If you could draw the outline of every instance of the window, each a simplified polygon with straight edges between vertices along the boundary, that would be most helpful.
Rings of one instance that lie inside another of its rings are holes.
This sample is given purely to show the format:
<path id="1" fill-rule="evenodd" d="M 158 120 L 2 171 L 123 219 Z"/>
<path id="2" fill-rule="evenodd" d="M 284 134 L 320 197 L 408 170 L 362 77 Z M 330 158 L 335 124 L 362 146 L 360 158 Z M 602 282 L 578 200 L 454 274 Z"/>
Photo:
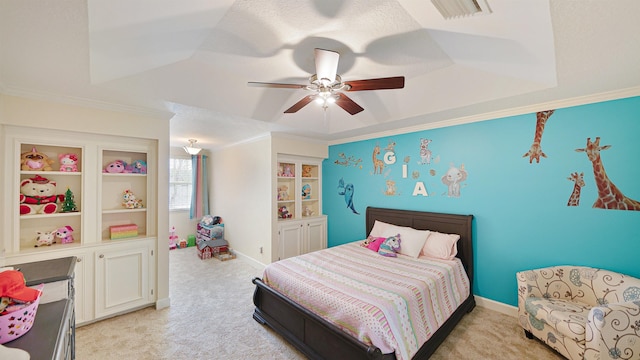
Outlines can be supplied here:
<path id="1" fill-rule="evenodd" d="M 169 191 L 169 210 L 189 210 L 190 208 L 192 191 L 192 160 L 189 158 L 170 158 L 170 168 Z"/>

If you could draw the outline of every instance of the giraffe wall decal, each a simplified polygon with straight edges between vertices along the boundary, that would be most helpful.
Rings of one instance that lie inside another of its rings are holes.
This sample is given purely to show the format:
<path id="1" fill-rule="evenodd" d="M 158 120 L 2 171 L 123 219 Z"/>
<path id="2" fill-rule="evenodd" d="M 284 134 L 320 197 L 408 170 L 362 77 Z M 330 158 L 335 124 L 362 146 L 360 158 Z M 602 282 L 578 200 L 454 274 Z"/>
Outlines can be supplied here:
<path id="1" fill-rule="evenodd" d="M 534 158 L 538 164 L 540 161 L 540 156 L 547 158 L 546 154 L 541 150 L 541 144 L 540 146 L 542 136 L 546 123 L 549 118 L 554 112 L 556 110 L 548 110 L 535 113 L 537 118 L 534 138 L 533 142 L 529 151 L 522 156 L 525 157 L 529 156 L 529 162 L 532 163 Z"/>
<path id="2" fill-rule="evenodd" d="M 640 202 L 626 197 L 608 177 L 601 161 L 600 150 L 610 149 L 611 145 L 600 146 L 600 137 L 596 137 L 596 140 L 592 143 L 590 138 L 587 138 L 587 147 L 574 150 L 578 152 L 586 152 L 588 159 L 592 162 L 595 180 L 598 190 L 598 199 L 593 203 L 593 208 L 628 210 L 633 210 L 640 211 Z"/>
<path id="3" fill-rule="evenodd" d="M 384 162 L 376 157 L 380 154 L 380 147 L 377 143 L 373 150 L 372 159 L 374 167 L 374 171 L 373 174 L 377 173 L 382 174 L 382 173 L 384 166 Z"/>
<path id="4" fill-rule="evenodd" d="M 581 192 L 581 188 L 585 186 L 585 183 L 583 178 L 584 174 L 582 171 L 579 175 L 577 172 L 573 172 L 567 179 L 574 182 L 574 186 L 573 191 L 568 201 L 567 206 L 579 206 L 580 196 Z"/>

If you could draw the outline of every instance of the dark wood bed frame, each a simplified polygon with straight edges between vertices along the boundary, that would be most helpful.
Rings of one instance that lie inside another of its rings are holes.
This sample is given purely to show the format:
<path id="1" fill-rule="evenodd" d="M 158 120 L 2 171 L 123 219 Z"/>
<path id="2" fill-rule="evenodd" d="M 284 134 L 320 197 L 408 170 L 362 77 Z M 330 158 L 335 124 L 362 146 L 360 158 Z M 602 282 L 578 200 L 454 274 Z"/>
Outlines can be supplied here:
<path id="1" fill-rule="evenodd" d="M 254 278 L 253 282 L 256 286 L 253 298 L 255 309 L 253 317 L 259 324 L 267 325 L 282 336 L 310 359 L 395 359 L 395 353 L 383 354 L 379 348 L 362 343 L 347 333 L 267 286 L 260 278 Z M 372 228 L 375 220 L 402 226 L 409 226 L 417 229 L 459 234 L 461 238 L 458 242 L 458 256 L 463 263 L 473 288 L 472 215 L 459 215 L 368 207 L 366 213 L 366 235 Z M 476 306 L 472 293 L 419 350 L 413 359 L 426 359 L 431 356 L 465 314 L 471 311 Z"/>

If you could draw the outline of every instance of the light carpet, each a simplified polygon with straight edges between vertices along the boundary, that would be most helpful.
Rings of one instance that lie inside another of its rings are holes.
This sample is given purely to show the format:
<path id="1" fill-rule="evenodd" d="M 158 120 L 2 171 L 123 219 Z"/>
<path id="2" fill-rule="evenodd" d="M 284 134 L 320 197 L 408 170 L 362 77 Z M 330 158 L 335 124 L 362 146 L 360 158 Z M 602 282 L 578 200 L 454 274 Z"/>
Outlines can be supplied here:
<path id="1" fill-rule="evenodd" d="M 221 261 L 214 259 L 200 260 L 194 247 L 170 251 L 170 307 L 158 311 L 151 307 L 84 326 L 79 327 L 76 332 L 76 356 L 77 360 L 94 359 L 142 360 L 172 359 L 306 359 L 303 355 L 268 328 L 255 322 L 252 317 L 253 310 L 252 297 L 254 286 L 250 279 L 261 274 L 256 269 L 240 259 Z M 518 359 L 555 360 L 564 358 L 539 341 L 526 339 L 515 318 L 481 307 L 476 307 L 472 312 L 466 315 L 436 352 L 430 359 Z"/>

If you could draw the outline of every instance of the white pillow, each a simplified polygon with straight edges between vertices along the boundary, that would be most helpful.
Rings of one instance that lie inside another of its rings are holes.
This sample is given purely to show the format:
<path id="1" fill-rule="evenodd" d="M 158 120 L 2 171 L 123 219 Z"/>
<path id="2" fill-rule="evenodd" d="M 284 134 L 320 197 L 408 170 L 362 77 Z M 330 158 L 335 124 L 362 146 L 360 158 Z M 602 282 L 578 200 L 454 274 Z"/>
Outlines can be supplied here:
<path id="1" fill-rule="evenodd" d="M 371 230 L 368 236 L 376 238 L 379 237 L 383 237 L 383 233 L 385 229 L 389 226 L 394 226 L 392 225 L 381 221 L 375 220 L 374 225 Z"/>
<path id="2" fill-rule="evenodd" d="M 382 236 L 386 238 L 400 234 L 401 243 L 399 253 L 415 258 L 419 256 L 428 238 L 430 231 L 426 230 L 417 230 L 410 227 L 405 227 L 388 224 L 384 229 Z"/>
<path id="3" fill-rule="evenodd" d="M 460 235 L 456 234 L 447 234 L 431 231 L 426 241 L 422 250 L 422 255 L 429 257 L 447 260 L 453 259 L 457 254 L 457 242 L 460 238 Z"/>

